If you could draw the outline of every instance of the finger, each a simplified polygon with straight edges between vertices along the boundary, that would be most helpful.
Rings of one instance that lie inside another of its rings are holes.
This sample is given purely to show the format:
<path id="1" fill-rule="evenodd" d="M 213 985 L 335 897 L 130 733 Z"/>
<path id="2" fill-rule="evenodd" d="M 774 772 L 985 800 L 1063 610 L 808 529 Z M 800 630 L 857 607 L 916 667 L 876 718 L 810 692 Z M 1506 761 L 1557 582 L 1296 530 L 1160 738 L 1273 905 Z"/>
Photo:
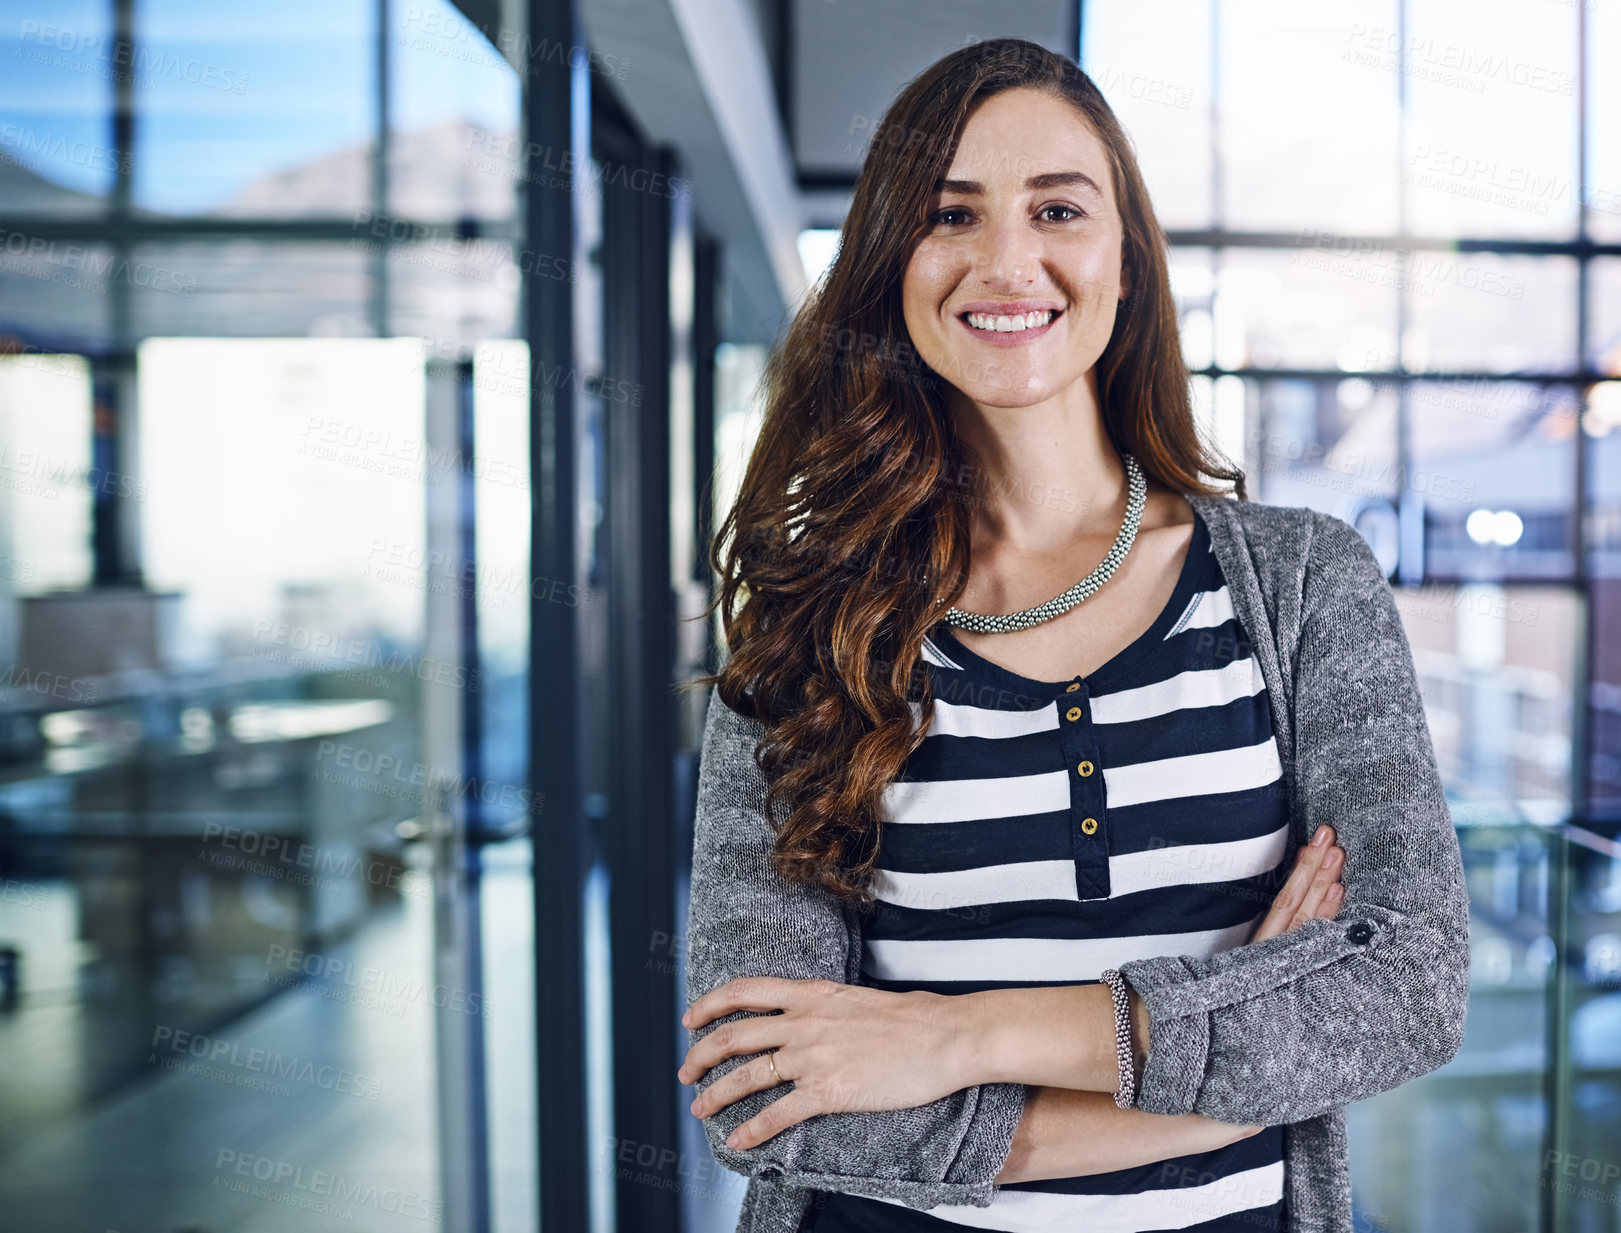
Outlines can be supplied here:
<path id="1" fill-rule="evenodd" d="M 1307 921 L 1315 918 L 1324 895 L 1329 886 L 1337 883 L 1340 870 L 1343 866 L 1343 850 L 1334 845 L 1325 853 L 1318 869 L 1291 919 L 1290 929 L 1298 927 Z"/>
<path id="2" fill-rule="evenodd" d="M 786 1009 L 796 1004 L 806 992 L 821 988 L 825 991 L 838 987 L 835 982 L 818 978 L 809 980 L 772 977 L 745 977 L 733 979 L 696 999 L 682 1017 L 681 1023 L 690 1030 L 738 1009 L 764 1012 Z"/>
<path id="3" fill-rule="evenodd" d="M 762 1016 L 721 1025 L 690 1047 L 677 1078 L 686 1085 L 695 1082 L 726 1057 L 754 1053 L 781 1046 L 785 1043 L 780 1016 Z"/>
<path id="4" fill-rule="evenodd" d="M 1289 877 L 1274 899 L 1271 909 L 1251 940 L 1256 941 L 1285 932 L 1297 906 L 1320 865 L 1322 857 L 1322 849 L 1306 845 L 1298 849 L 1295 865 Z"/>
<path id="5" fill-rule="evenodd" d="M 1335 882 L 1326 892 L 1320 913 L 1322 917 L 1329 919 L 1336 917 L 1344 899 L 1344 888 L 1342 883 Z"/>
<path id="6" fill-rule="evenodd" d="M 775 1075 L 771 1066 L 772 1055 L 765 1054 L 733 1069 L 725 1075 L 718 1078 L 692 1101 L 691 1111 L 701 1119 L 710 1117 L 751 1093 L 779 1086 L 780 1062 Z"/>
<path id="7" fill-rule="evenodd" d="M 766 1109 L 737 1128 L 727 1139 L 727 1145 L 738 1150 L 746 1150 L 764 1142 L 789 1127 L 815 1115 L 820 1111 L 812 1100 L 800 1090 L 795 1090 L 768 1105 Z"/>

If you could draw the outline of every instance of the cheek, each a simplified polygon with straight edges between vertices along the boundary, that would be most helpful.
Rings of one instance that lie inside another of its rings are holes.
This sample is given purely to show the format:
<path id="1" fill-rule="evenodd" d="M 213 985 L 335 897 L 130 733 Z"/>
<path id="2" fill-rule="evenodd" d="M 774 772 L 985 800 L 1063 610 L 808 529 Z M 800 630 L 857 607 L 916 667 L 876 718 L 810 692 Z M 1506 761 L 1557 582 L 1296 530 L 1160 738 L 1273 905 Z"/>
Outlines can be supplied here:
<path id="1" fill-rule="evenodd" d="M 914 256 L 905 274 L 904 295 L 909 311 L 921 315 L 938 316 L 939 306 L 955 284 L 956 276 L 950 261 L 945 255 L 921 249 Z"/>

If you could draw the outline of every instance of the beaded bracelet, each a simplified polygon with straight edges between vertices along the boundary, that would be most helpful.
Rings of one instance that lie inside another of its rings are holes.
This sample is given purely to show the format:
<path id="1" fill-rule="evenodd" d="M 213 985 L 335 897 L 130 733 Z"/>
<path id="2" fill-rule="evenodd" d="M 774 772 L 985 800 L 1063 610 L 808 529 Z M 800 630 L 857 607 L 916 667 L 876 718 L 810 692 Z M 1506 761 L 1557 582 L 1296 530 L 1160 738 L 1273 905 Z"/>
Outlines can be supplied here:
<path id="1" fill-rule="evenodd" d="M 1109 987 L 1113 1003 L 1119 1077 L 1119 1085 L 1114 1097 L 1117 1107 L 1124 1109 L 1132 1107 L 1135 1096 L 1135 1059 L 1131 1035 L 1131 1021 L 1126 988 L 1122 975 L 1117 969 L 1112 968 L 1102 972 L 1100 980 Z"/>

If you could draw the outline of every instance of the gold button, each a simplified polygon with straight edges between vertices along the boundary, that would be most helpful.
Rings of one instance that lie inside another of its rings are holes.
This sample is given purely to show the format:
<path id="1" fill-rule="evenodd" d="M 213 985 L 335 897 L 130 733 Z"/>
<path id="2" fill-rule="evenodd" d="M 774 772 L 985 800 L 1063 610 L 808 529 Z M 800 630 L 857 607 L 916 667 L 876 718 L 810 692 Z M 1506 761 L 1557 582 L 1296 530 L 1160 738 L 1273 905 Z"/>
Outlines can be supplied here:
<path id="1" fill-rule="evenodd" d="M 1081 708 L 1077 707 L 1072 707 L 1066 713 L 1066 718 L 1072 722 L 1078 720 L 1082 714 Z"/>
<path id="2" fill-rule="evenodd" d="M 1076 692 L 1080 687 L 1079 683 L 1071 683 L 1066 688 L 1066 692 Z"/>
<path id="3" fill-rule="evenodd" d="M 1090 835 L 1095 833 L 1098 825 L 1096 819 L 1091 817 L 1086 817 L 1081 824 L 1081 828 L 1085 834 Z"/>
<path id="4" fill-rule="evenodd" d="M 1086 760 L 1078 763 L 1078 772 L 1082 777 L 1090 776 L 1094 769 L 1092 761 Z"/>

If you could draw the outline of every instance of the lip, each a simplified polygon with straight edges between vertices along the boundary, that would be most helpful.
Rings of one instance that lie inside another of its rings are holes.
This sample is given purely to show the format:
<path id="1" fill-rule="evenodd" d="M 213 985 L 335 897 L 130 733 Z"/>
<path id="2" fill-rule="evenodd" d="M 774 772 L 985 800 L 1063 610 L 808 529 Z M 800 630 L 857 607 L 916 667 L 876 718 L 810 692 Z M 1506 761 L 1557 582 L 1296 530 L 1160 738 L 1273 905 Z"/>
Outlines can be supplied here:
<path id="1" fill-rule="evenodd" d="M 1054 302 L 1030 300 L 1018 301 L 987 301 L 973 302 L 960 306 L 954 312 L 959 317 L 966 313 L 980 313 L 1009 316 L 1038 311 L 1062 311 L 1063 306 Z"/>
<path id="2" fill-rule="evenodd" d="M 954 316 L 963 330 L 981 343 L 995 347 L 1015 347 L 1025 345 L 1041 337 L 1062 319 L 1064 308 L 1051 302 L 1028 301 L 1008 302 L 976 302 L 956 310 Z M 970 313 L 1011 316 L 1040 311 L 1052 311 L 1057 314 L 1046 325 L 1014 332 L 996 332 L 976 329 L 967 322 L 966 315 Z"/>

